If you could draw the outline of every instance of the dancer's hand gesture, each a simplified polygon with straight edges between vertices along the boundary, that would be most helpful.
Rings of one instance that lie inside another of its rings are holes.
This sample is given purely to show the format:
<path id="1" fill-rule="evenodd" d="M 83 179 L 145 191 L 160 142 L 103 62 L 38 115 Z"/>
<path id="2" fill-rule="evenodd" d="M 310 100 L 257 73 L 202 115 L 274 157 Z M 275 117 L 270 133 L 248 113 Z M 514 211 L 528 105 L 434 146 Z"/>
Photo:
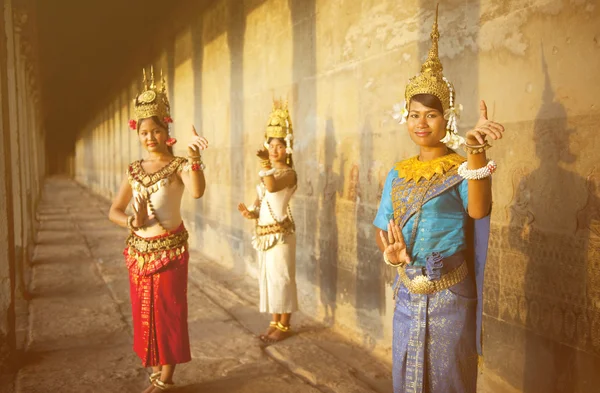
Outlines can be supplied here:
<path id="1" fill-rule="evenodd" d="M 410 257 L 407 253 L 406 245 L 401 231 L 397 224 L 396 224 L 393 219 L 388 222 L 387 238 L 383 231 L 379 232 L 384 246 L 384 258 L 392 264 L 400 266 L 411 263 Z"/>
<path id="2" fill-rule="evenodd" d="M 266 148 L 262 148 L 262 149 L 257 150 L 256 155 L 259 159 L 264 160 L 269 160 L 269 152 Z"/>
<path id="3" fill-rule="evenodd" d="M 242 215 L 244 217 L 248 219 L 253 219 L 257 218 L 255 212 L 251 212 L 244 203 L 240 203 L 238 206 L 238 209 Z"/>
<path id="4" fill-rule="evenodd" d="M 133 227 L 137 228 L 141 228 L 146 226 L 150 220 L 154 219 L 154 215 L 148 215 L 148 208 L 147 210 L 148 203 L 147 198 L 142 195 L 138 195 L 134 197 L 134 201 L 132 207 L 134 214 L 134 218 L 132 222 Z"/>
<path id="5" fill-rule="evenodd" d="M 206 138 L 199 136 L 194 126 L 192 124 L 192 139 L 188 146 L 188 156 L 194 157 L 199 156 L 202 150 L 206 150 L 208 147 L 208 141 Z"/>
<path id="6" fill-rule="evenodd" d="M 480 117 L 474 129 L 467 132 L 465 136 L 466 142 L 469 145 L 484 145 L 486 142 L 486 138 L 489 137 L 494 140 L 501 139 L 505 130 L 501 124 L 488 120 L 487 107 L 483 99 L 480 103 Z"/>

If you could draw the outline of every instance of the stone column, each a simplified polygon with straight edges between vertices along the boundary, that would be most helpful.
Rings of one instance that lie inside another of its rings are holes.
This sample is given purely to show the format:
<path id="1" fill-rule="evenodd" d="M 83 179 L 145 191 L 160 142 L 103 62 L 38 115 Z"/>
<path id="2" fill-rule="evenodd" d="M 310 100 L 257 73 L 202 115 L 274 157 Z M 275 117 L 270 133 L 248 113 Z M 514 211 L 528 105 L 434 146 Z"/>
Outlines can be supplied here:
<path id="1" fill-rule="evenodd" d="M 12 229 L 14 224 L 13 213 L 12 174 L 10 168 L 11 161 L 9 107 L 8 71 L 7 48 L 6 42 L 12 38 L 12 31 L 7 30 L 6 15 L 1 12 L 0 17 L 0 147 L 0 239 L 0 374 L 9 371 L 16 347 L 15 336 L 15 258 L 14 254 L 15 246 L 14 235 Z M 0 0 L 0 10 L 4 11 L 8 0 Z"/>

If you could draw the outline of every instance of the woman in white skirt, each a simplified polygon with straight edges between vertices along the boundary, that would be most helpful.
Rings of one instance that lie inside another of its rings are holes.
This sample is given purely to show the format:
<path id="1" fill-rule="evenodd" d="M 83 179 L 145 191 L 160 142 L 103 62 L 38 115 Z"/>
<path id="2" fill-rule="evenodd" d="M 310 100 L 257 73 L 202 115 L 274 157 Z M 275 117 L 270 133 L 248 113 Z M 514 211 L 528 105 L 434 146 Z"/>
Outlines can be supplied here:
<path id="1" fill-rule="evenodd" d="M 257 186 L 258 197 L 253 206 L 248 209 L 244 203 L 239 204 L 238 209 L 245 218 L 256 220 L 256 231 L 252 244 L 258 252 L 259 268 L 260 312 L 272 314 L 272 320 L 266 332 L 259 337 L 266 343 L 273 343 L 287 338 L 290 334 L 290 322 L 292 313 L 297 310 L 297 292 L 295 276 L 295 256 L 296 246 L 295 227 L 289 203 L 296 189 L 297 178 L 292 159 L 292 125 L 286 103 L 274 102 L 273 111 L 270 116 L 265 135 L 265 148 L 257 152 L 263 169 L 259 173 L 262 182 Z"/>

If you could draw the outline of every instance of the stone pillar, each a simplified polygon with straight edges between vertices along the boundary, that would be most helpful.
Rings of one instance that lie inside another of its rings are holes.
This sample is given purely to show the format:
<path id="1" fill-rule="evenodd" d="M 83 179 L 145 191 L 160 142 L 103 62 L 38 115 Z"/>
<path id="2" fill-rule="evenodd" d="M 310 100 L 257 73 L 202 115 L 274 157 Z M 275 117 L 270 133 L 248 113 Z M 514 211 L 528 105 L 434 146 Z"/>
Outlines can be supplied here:
<path id="1" fill-rule="evenodd" d="M 12 174 L 10 168 L 11 161 L 9 107 L 8 103 L 7 52 L 7 42 L 11 36 L 10 32 L 6 30 L 5 14 L 1 12 L 0 17 L 0 147 L 0 238 L 0 374 L 8 371 L 13 358 L 16 345 L 15 338 L 15 281 L 14 236 L 12 231 L 13 225 Z M 0 10 L 4 11 L 6 4 L 9 0 L 0 0 Z"/>

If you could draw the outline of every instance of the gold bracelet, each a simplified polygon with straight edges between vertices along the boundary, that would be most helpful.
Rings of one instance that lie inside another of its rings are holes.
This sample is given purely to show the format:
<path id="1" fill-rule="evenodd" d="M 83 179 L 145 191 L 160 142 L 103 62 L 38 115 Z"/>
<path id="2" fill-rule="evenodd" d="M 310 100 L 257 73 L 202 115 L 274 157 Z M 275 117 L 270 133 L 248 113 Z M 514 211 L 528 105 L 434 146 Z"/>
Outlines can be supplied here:
<path id="1" fill-rule="evenodd" d="M 127 228 L 131 231 L 133 232 L 139 229 L 133 226 L 133 221 L 135 218 L 135 216 L 129 216 L 127 220 Z"/>
<path id="2" fill-rule="evenodd" d="M 491 148 L 491 145 L 486 141 L 484 144 L 480 145 L 471 145 L 465 144 L 463 145 L 463 149 L 469 154 L 479 154 L 484 152 L 490 148 Z"/>
<path id="3" fill-rule="evenodd" d="M 397 263 L 392 263 L 387 257 L 386 253 L 384 251 L 383 256 L 384 262 L 388 265 L 394 267 L 401 267 L 405 264 L 401 262 Z"/>
<path id="4" fill-rule="evenodd" d="M 270 160 L 266 159 L 262 159 L 261 162 L 261 166 L 266 169 L 270 169 L 272 168 Z"/>

